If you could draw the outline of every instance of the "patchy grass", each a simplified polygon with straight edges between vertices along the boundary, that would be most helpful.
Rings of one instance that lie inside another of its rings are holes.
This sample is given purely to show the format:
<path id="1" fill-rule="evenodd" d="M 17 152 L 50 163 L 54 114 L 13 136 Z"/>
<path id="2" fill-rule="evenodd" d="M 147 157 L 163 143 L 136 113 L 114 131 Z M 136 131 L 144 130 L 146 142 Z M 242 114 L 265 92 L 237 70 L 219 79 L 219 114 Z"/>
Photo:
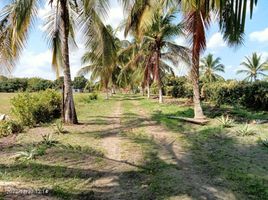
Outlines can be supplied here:
<path id="1" fill-rule="evenodd" d="M 0 93 L 0 114 L 4 114 L 11 115 L 11 108 L 10 99 L 14 97 L 15 95 L 16 97 L 16 93 Z"/>
<path id="2" fill-rule="evenodd" d="M 97 100 L 87 103 L 82 100 L 84 94 L 76 94 L 75 99 L 80 125 L 63 127 L 67 134 L 53 134 L 52 139 L 57 142 L 49 148 L 43 149 L 43 152 L 27 162 L 15 161 L 12 157 L 17 152 L 26 150 L 30 146 L 38 146 L 43 139 L 42 135 L 55 132 L 50 126 L 30 129 L 17 136 L 15 142 L 7 146 L 0 147 L 0 182 L 9 182 L 18 184 L 18 188 L 45 188 L 49 190 L 48 197 L 56 197 L 60 199 L 201 199 L 216 199 L 221 196 L 230 199 L 268 199 L 268 148 L 259 141 L 268 139 L 268 124 L 257 125 L 252 123 L 247 125 L 257 134 L 241 136 L 235 132 L 246 124 L 257 119 L 267 119 L 267 112 L 256 112 L 239 108 L 222 107 L 218 109 L 205 105 L 205 111 L 211 120 L 207 126 L 200 126 L 168 118 L 174 116 L 193 117 L 193 111 L 191 107 L 178 105 L 173 103 L 160 105 L 154 100 L 149 100 L 137 95 L 117 95 L 106 101 L 101 94 Z M 120 148 L 121 156 L 119 160 L 109 159 L 103 145 L 103 140 L 115 135 L 121 139 Z M 5 99 L 0 106 L 0 112 L 4 108 L 8 114 L 10 108 L 8 100 L 14 94 L 1 94 L 0 100 Z M 234 120 L 232 127 L 224 128 L 219 121 L 218 116 L 227 115 Z M 180 153 L 181 157 L 176 157 L 173 151 L 179 151 L 171 147 L 173 143 L 182 149 Z M 113 116 L 117 105 L 122 105 L 122 113 L 118 117 Z M 7 197 L 0 192 L 0 199 Z M 113 128 L 115 123 L 119 123 L 119 127 Z"/>
<path id="3" fill-rule="evenodd" d="M 178 134 L 183 135 L 183 139 L 187 142 L 186 148 L 188 148 L 192 155 L 195 163 L 195 167 L 209 178 L 210 182 L 230 189 L 235 192 L 238 199 L 268 199 L 268 153 L 267 149 L 259 144 L 259 138 L 268 138 L 268 124 L 261 125 L 253 124 L 247 125 L 257 133 L 255 135 L 241 136 L 236 134 L 236 130 L 244 126 L 243 122 L 259 119 L 268 119 L 268 112 L 257 112 L 235 108 L 221 108 L 220 112 L 216 114 L 210 113 L 210 117 L 215 117 L 227 113 L 234 119 L 238 119 L 232 128 L 221 128 L 220 123 L 215 118 L 211 120 L 210 124 L 206 126 L 199 126 L 178 121 L 173 119 L 169 119 L 168 115 L 189 117 L 193 116 L 192 108 L 186 107 L 180 107 L 172 105 L 159 105 L 155 102 L 143 100 L 140 105 L 144 108 L 151 114 L 152 118 L 172 131 L 177 131 Z M 206 114 L 209 112 L 205 110 Z"/>

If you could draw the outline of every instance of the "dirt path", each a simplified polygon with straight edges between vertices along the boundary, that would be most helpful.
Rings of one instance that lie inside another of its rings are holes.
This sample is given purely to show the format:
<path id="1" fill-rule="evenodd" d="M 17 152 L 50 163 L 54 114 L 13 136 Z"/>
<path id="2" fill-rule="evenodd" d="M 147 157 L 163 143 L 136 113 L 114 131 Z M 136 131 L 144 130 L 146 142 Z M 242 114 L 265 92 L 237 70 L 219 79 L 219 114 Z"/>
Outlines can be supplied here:
<path id="1" fill-rule="evenodd" d="M 102 145 L 106 152 L 106 155 L 108 159 L 119 160 L 121 160 L 121 146 L 122 138 L 121 138 L 117 135 L 119 134 L 118 131 L 113 131 L 120 129 L 121 123 L 120 118 L 122 114 L 122 109 L 121 102 L 117 102 L 116 107 L 115 105 L 116 110 L 114 111 L 113 116 L 115 119 L 113 122 L 109 136 L 102 139 Z"/>
<path id="2" fill-rule="evenodd" d="M 209 177 L 204 174 L 199 173 L 194 167 L 195 164 L 191 158 L 189 151 L 184 149 L 183 146 L 177 138 L 176 140 L 176 135 L 172 132 L 166 128 L 154 121 L 150 119 L 150 114 L 144 109 L 140 106 L 138 101 L 133 101 L 133 104 L 136 109 L 137 113 L 141 117 L 145 119 L 143 123 L 145 128 L 145 132 L 154 138 L 154 141 L 158 144 L 160 148 L 159 155 L 161 159 L 168 163 L 176 164 L 180 168 L 180 172 L 182 175 L 186 185 L 192 188 L 191 195 L 192 196 L 198 197 L 198 199 L 214 199 L 229 200 L 236 199 L 235 195 L 230 191 L 226 191 L 222 188 L 210 184 Z M 189 197 L 188 199 L 193 199 Z M 180 133 L 175 133 L 176 134 Z"/>

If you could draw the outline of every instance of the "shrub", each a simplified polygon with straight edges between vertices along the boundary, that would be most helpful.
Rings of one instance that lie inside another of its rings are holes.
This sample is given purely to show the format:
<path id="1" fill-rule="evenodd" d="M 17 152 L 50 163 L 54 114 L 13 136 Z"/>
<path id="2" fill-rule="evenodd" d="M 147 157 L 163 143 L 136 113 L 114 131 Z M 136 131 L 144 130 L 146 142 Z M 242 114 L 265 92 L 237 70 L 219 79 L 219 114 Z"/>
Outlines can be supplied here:
<path id="1" fill-rule="evenodd" d="M 17 133 L 21 133 L 23 130 L 23 126 L 19 122 L 11 120 L 7 121 L 4 121 L 0 122 L 0 137 L 2 136 L 6 136 Z"/>
<path id="2" fill-rule="evenodd" d="M 55 90 L 49 89 L 45 91 L 32 94 L 27 93 L 21 94 L 18 95 L 11 100 L 12 107 L 12 111 L 18 118 L 22 123 L 24 125 L 29 126 L 33 126 L 40 123 L 44 123 L 49 122 L 56 118 L 60 117 L 61 111 L 61 96 Z"/>
<path id="3" fill-rule="evenodd" d="M 227 82 L 217 82 L 209 84 L 204 85 L 205 97 L 207 101 L 213 102 L 217 105 L 226 104 L 234 105 L 235 104 L 247 107 L 248 108 L 257 109 L 268 110 L 268 82 L 263 82 L 259 81 L 254 83 L 249 83 L 233 81 Z"/>
<path id="4" fill-rule="evenodd" d="M 92 93 L 86 96 L 84 96 L 82 97 L 82 101 L 86 103 L 89 103 L 93 101 L 98 99 L 98 94 L 94 93 Z"/>

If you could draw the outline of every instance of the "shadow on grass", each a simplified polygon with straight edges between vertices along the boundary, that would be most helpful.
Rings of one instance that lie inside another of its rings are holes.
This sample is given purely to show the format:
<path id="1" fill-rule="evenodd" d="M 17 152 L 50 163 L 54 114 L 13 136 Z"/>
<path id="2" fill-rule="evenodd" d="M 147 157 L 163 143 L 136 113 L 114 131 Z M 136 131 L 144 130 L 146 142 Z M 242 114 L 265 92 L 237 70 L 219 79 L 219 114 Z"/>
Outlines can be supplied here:
<path id="1" fill-rule="evenodd" d="M 267 176 L 268 170 L 268 150 L 256 143 L 246 143 L 246 138 L 240 138 L 233 133 L 230 129 L 225 129 L 215 126 L 206 126 L 202 127 L 197 125 L 179 122 L 179 120 L 169 119 L 170 114 L 157 113 L 153 112 L 152 119 L 183 136 L 189 146 L 189 152 L 192 156 L 194 162 L 193 165 L 194 170 L 200 172 L 200 176 L 205 176 L 210 184 L 232 191 L 238 199 L 268 199 L 268 180 Z M 232 117 L 238 117 L 247 118 L 251 111 L 231 110 L 230 111 L 224 109 L 219 112 L 219 116 L 227 112 L 233 114 Z M 172 116 L 183 116 L 188 117 L 192 114 L 191 108 L 186 111 L 173 113 Z M 266 113 L 256 113 L 250 117 L 256 119 L 257 118 L 261 119 L 268 114 Z M 210 116 L 216 117 L 210 112 Z M 171 148 L 169 153 L 173 154 Z"/>

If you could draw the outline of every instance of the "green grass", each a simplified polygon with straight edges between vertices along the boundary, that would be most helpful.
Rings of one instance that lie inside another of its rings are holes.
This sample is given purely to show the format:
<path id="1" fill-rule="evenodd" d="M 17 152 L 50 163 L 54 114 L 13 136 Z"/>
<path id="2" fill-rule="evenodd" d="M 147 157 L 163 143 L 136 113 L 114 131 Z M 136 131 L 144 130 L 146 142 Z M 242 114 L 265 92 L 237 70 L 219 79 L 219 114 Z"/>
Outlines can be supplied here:
<path id="1" fill-rule="evenodd" d="M 267 112 L 260 112 L 228 107 L 216 108 L 206 105 L 205 112 L 210 118 L 210 123 L 205 126 L 200 126 L 169 118 L 169 116 L 176 116 L 193 117 L 193 111 L 191 107 L 168 104 L 159 105 L 155 100 L 149 100 L 137 95 L 117 95 L 109 100 L 105 100 L 101 94 L 98 100 L 86 103 L 82 99 L 85 94 L 75 94 L 75 101 L 79 120 L 83 124 L 76 126 L 63 126 L 69 132 L 65 134 L 53 135 L 53 140 L 57 141 L 56 145 L 46 149 L 34 159 L 27 162 L 19 162 L 11 158 L 16 152 L 25 150 L 31 146 L 37 146 L 42 140 L 42 134 L 47 134 L 54 131 L 50 126 L 30 129 L 17 136 L 16 142 L 12 145 L 1 149 L 0 156 L 0 181 L 19 182 L 26 188 L 49 188 L 49 194 L 60 199 L 107 199 L 111 198 L 132 199 L 199 199 L 204 193 L 204 188 L 209 185 L 228 195 L 232 195 L 237 199 L 268 199 L 268 149 L 260 143 L 260 139 L 268 138 L 268 125 L 248 124 L 257 135 L 242 136 L 236 133 L 238 129 L 254 119 L 267 119 Z M 124 142 L 120 144 L 121 154 L 121 159 L 129 162 L 107 160 L 107 152 L 102 144 L 103 140 L 108 139 L 114 135 L 118 135 Z M 150 128 L 146 120 L 156 121 L 156 125 L 165 129 L 174 141 L 167 141 L 164 145 L 149 133 Z M 0 94 L 0 112 L 10 113 L 9 99 L 15 94 Z M 229 128 L 223 128 L 216 117 L 226 114 L 235 120 L 233 126 Z M 175 142 L 182 148 L 184 153 L 182 157 L 176 158 L 168 147 L 171 142 Z M 122 107 L 122 112 L 119 119 L 120 127 L 116 129 L 112 126 L 119 121 L 115 117 L 115 110 L 119 103 Z M 109 179 L 116 177 L 108 186 L 104 183 L 100 184 L 103 179 Z M 216 197 L 207 191 L 206 193 L 212 199 Z M 191 160 L 191 165 L 187 164 L 187 160 Z M 0 199 L 4 196 L 0 192 Z M 146 114 L 146 118 L 140 114 Z"/>
<path id="2" fill-rule="evenodd" d="M 16 95 L 17 94 L 11 93 L 0 93 L 0 114 L 4 114 L 11 115 L 11 108 L 10 99 Z"/>

